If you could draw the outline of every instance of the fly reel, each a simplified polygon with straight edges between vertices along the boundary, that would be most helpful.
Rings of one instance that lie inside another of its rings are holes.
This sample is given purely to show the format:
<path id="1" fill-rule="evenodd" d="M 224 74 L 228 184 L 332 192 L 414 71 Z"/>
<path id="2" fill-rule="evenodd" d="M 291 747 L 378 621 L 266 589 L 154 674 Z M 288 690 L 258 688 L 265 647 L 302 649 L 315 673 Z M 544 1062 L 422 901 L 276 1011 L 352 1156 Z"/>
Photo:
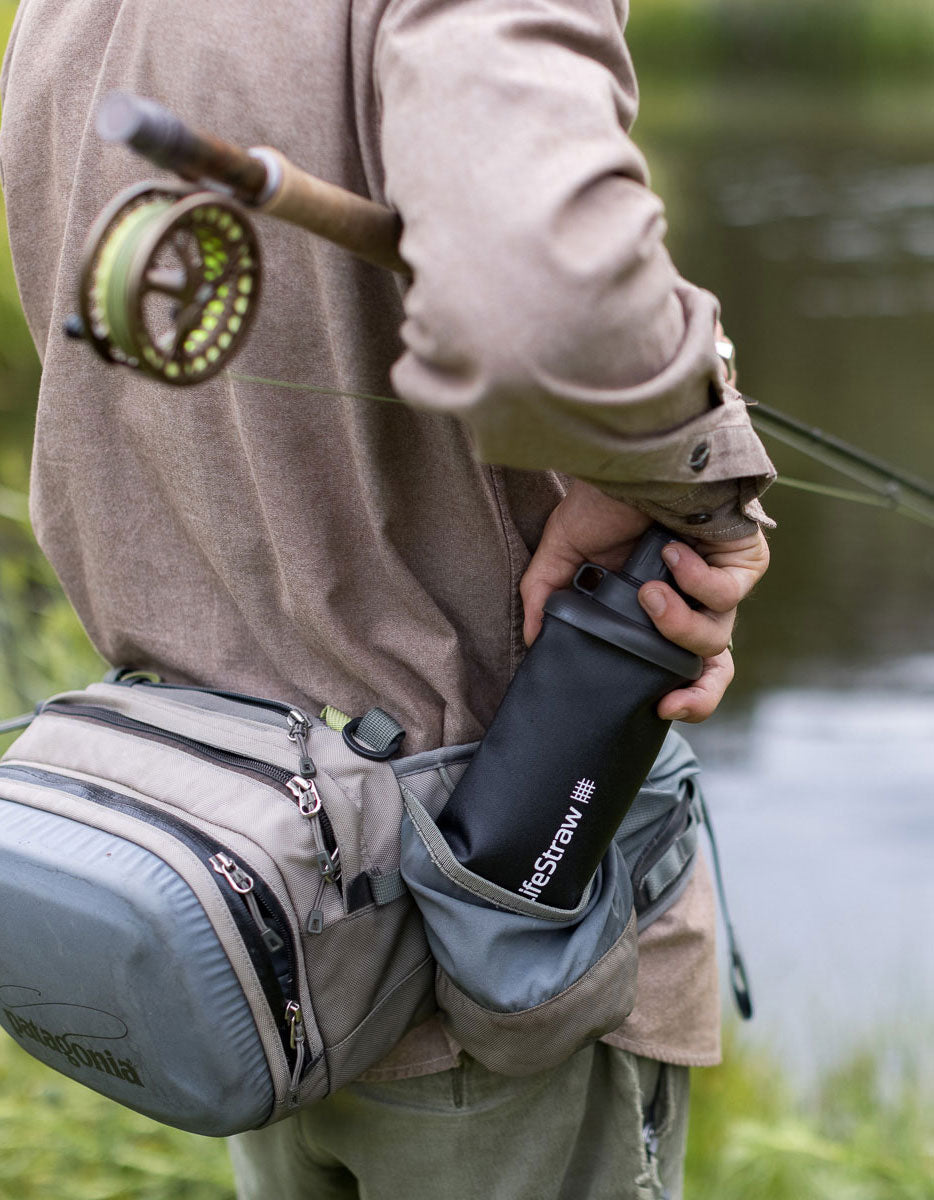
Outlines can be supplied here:
<path id="1" fill-rule="evenodd" d="M 177 386 L 201 383 L 221 370 L 242 345 L 256 310 L 261 288 L 260 255 L 256 234 L 240 206 L 220 193 L 150 182 L 127 188 L 102 212 L 89 233 L 84 252 L 79 289 L 79 300 L 84 334 L 104 360 L 136 368 L 157 379 Z"/>

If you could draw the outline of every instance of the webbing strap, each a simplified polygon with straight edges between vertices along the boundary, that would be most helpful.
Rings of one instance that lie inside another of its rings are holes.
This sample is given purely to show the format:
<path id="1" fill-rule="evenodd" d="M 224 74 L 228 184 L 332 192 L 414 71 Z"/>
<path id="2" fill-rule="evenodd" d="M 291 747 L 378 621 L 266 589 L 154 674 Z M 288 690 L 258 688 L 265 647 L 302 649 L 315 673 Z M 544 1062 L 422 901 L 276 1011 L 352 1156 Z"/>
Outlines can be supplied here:
<path id="1" fill-rule="evenodd" d="M 348 715 L 344 713 L 340 710 L 330 705 L 326 705 L 322 710 L 320 714 L 320 719 L 324 720 L 328 727 L 335 731 L 340 732 L 351 719 Z"/>
<path id="2" fill-rule="evenodd" d="M 656 900 L 682 872 L 696 852 L 698 836 L 696 823 L 692 821 L 684 831 L 645 875 L 641 882 L 650 901 Z"/>
<path id="3" fill-rule="evenodd" d="M 381 753 L 387 750 L 394 741 L 404 734 L 404 730 L 395 719 L 379 707 L 373 707 L 365 714 L 354 731 L 354 738 L 373 751 Z"/>
<path id="4" fill-rule="evenodd" d="M 36 713 L 33 712 L 0 722 L 0 735 L 25 728 L 34 720 Z"/>
<path id="5" fill-rule="evenodd" d="M 381 875 L 367 874 L 374 901 L 379 907 L 388 904 L 404 895 L 407 890 L 400 871 L 396 871 Z"/>

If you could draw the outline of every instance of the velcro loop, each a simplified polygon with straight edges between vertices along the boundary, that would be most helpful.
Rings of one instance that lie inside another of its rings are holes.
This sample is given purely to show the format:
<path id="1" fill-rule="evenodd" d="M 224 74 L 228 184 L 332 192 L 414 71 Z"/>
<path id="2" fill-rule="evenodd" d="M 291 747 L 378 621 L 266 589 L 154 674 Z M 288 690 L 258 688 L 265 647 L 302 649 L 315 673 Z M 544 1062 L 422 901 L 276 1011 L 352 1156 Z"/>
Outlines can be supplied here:
<path id="1" fill-rule="evenodd" d="M 684 831 L 645 875 L 642 884 L 651 902 L 657 899 L 679 876 L 696 852 L 698 838 L 697 825 L 692 821 Z"/>
<path id="2" fill-rule="evenodd" d="M 373 707 L 365 714 L 354 732 L 355 739 L 366 747 L 378 753 L 386 751 L 394 741 L 404 734 L 402 726 L 391 716 L 379 707 Z"/>
<path id="3" fill-rule="evenodd" d="M 382 875 L 368 874 L 370 886 L 375 903 L 379 906 L 388 904 L 404 895 L 407 889 L 400 871 L 395 871 Z"/>

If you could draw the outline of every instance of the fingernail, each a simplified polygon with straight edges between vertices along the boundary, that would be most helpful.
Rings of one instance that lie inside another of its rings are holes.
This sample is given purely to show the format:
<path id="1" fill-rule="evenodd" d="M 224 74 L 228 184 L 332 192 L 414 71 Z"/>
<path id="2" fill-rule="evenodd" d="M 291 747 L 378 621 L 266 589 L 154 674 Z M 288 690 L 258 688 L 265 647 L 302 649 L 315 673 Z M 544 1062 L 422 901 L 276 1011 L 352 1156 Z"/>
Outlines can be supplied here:
<path id="1" fill-rule="evenodd" d="M 674 721 L 681 721 L 686 719 L 689 715 L 689 710 L 683 708 L 676 711 L 670 719 Z"/>
<path id="2" fill-rule="evenodd" d="M 639 600 L 645 610 L 655 617 L 661 616 L 664 612 L 666 608 L 666 598 L 664 594 L 660 589 L 654 588 L 650 588 L 639 593 Z"/>
<path id="3" fill-rule="evenodd" d="M 670 566 L 676 566 L 680 559 L 680 551 L 675 545 L 669 544 L 664 547 L 662 551 L 662 556 L 665 562 Z"/>

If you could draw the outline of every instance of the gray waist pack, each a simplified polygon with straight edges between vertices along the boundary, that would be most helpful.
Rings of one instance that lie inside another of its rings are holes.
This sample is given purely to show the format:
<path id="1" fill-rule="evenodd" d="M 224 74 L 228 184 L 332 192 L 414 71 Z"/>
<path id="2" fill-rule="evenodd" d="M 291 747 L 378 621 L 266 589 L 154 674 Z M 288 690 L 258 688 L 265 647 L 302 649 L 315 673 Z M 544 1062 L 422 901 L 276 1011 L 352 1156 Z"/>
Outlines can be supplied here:
<path id="1" fill-rule="evenodd" d="M 621 1024 L 634 1004 L 638 931 L 677 898 L 691 872 L 699 818 L 695 760 L 683 739 L 671 733 L 651 774 L 576 910 L 555 909 L 487 884 L 459 864 L 438 833 L 435 819 L 477 747 L 458 746 L 389 761 L 402 736 L 392 721 L 385 741 L 306 715 L 285 703 L 127 677 L 49 699 L 0 762 L 0 1025 L 31 1055 L 91 1088 L 160 1122 L 201 1134 L 223 1136 L 267 1125 L 337 1090 L 380 1060 L 411 1027 L 439 1010 L 453 1038 L 490 1069 L 513 1075 L 539 1071 Z"/>

